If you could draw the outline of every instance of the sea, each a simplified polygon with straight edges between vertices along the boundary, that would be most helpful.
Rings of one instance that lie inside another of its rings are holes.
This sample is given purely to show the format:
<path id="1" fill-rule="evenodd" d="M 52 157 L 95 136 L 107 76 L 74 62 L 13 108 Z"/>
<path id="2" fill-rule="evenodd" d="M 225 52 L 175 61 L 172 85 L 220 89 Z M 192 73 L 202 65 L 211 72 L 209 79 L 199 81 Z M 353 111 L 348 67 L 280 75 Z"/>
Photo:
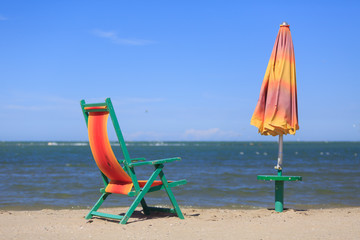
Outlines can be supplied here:
<path id="1" fill-rule="evenodd" d="M 181 207 L 238 209 L 274 208 L 274 182 L 257 180 L 257 175 L 277 175 L 275 168 L 279 148 L 277 142 L 127 142 L 127 148 L 132 158 L 144 157 L 148 160 L 152 160 L 173 157 L 182 157 L 181 161 L 164 164 L 164 173 L 168 180 L 187 179 L 187 184 L 173 188 L 174 195 Z M 70 208 L 81 209 L 90 208 L 100 196 L 99 190 L 103 185 L 99 171 L 93 159 L 88 142 L 0 142 L 0 209 L 7 210 L 70 209 Z M 303 181 L 285 182 L 284 207 L 296 209 L 327 208 L 360 206 L 360 142 L 284 142 L 283 176 L 301 176 Z M 170 203 L 164 191 L 146 194 L 146 200 L 149 205 L 162 206 L 169 206 Z M 111 207 L 128 206 L 134 199 L 123 195 L 112 194 L 102 206 Z M 140 166 L 135 169 L 138 179 L 148 179 L 153 170 L 153 166 Z M 122 159 L 119 143 L 111 142 L 112 147 L 118 159 Z"/>

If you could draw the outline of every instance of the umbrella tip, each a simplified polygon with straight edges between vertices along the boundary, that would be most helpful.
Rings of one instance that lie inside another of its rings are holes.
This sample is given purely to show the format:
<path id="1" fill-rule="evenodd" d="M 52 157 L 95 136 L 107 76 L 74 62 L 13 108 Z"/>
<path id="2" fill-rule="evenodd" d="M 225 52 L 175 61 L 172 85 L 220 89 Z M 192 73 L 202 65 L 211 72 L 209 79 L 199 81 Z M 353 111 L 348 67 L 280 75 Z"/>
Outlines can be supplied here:
<path id="1" fill-rule="evenodd" d="M 280 26 L 289 26 L 289 24 L 288 23 L 284 21 Z"/>

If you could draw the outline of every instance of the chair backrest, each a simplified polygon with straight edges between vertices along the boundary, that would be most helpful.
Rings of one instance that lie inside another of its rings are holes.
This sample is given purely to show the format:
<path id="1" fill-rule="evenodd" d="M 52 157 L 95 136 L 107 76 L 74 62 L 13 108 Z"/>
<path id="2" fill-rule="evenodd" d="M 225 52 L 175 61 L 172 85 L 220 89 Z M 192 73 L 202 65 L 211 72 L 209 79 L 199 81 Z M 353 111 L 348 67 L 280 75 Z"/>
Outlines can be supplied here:
<path id="1" fill-rule="evenodd" d="M 107 125 L 109 114 L 111 115 L 113 110 L 112 105 L 110 99 L 106 99 L 106 102 L 101 104 L 85 104 L 84 100 L 81 101 L 82 110 L 87 124 L 88 130 L 89 142 L 92 153 L 95 161 L 97 165 L 100 170 L 105 176 L 111 180 L 115 180 L 119 182 L 125 183 L 129 183 L 133 182 L 131 177 L 129 175 L 121 166 L 116 158 L 114 154 L 108 138 Z M 116 131 L 118 136 L 121 135 L 122 142 L 120 142 L 122 149 L 125 148 L 125 152 L 123 151 L 126 162 L 128 157 L 129 158 L 125 144 L 123 140 L 122 136 L 120 129 L 118 129 L 120 132 Z M 113 123 L 115 127 L 113 116 L 112 119 Z"/>

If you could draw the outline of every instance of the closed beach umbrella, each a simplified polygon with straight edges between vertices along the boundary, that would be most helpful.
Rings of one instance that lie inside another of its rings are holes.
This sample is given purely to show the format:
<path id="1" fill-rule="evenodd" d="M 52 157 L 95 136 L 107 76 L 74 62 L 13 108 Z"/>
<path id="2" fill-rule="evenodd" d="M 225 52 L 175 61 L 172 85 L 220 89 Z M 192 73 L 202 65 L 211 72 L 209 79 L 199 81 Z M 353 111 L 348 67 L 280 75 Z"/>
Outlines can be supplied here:
<path id="1" fill-rule="evenodd" d="M 283 134 L 294 134 L 299 128 L 298 121 L 297 98 L 295 60 L 294 49 L 289 26 L 285 21 L 280 27 L 272 52 L 261 87 L 259 99 L 252 117 L 251 120 L 251 124 L 257 127 L 260 134 L 265 135 L 279 136 L 279 156 L 276 168 L 280 170 L 282 169 L 282 150 Z"/>

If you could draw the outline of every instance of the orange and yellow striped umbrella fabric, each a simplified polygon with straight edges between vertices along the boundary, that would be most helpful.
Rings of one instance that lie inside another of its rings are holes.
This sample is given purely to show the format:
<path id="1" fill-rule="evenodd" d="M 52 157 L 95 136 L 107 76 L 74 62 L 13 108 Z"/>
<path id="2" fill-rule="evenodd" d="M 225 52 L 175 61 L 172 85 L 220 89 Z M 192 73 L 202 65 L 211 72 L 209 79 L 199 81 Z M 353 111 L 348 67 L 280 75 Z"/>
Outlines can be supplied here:
<path id="1" fill-rule="evenodd" d="M 251 124 L 257 127 L 262 135 L 271 135 L 273 136 L 287 134 L 294 134 L 299 128 L 298 121 L 297 98 L 296 75 L 294 49 L 290 31 L 289 25 L 283 23 L 280 27 L 265 74 L 261 88 L 259 99 L 251 120 Z"/>

